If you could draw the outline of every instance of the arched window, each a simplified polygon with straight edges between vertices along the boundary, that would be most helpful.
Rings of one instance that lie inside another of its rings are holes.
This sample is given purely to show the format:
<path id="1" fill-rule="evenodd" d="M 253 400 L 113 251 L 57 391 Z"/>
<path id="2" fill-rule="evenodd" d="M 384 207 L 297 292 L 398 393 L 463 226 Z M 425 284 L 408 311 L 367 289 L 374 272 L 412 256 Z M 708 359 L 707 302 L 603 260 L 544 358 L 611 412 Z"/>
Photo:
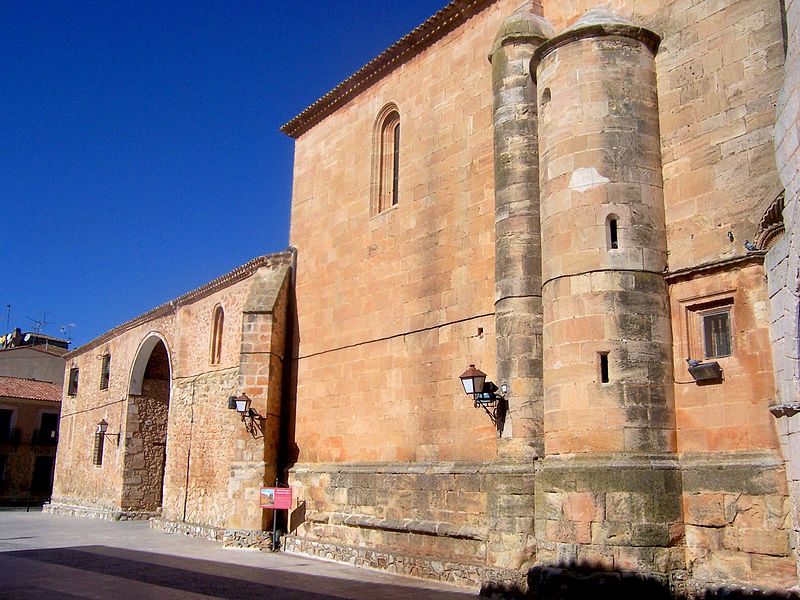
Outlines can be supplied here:
<path id="1" fill-rule="evenodd" d="M 371 211 L 373 215 L 383 211 L 399 203 L 400 136 L 400 117 L 398 107 L 391 102 L 381 110 L 376 121 L 373 136 L 373 160 L 371 194 Z"/>
<path id="2" fill-rule="evenodd" d="M 224 312 L 221 305 L 217 305 L 214 309 L 212 319 L 212 328 L 211 343 L 210 362 L 215 365 L 219 364 L 221 355 L 223 330 L 224 324 Z"/>

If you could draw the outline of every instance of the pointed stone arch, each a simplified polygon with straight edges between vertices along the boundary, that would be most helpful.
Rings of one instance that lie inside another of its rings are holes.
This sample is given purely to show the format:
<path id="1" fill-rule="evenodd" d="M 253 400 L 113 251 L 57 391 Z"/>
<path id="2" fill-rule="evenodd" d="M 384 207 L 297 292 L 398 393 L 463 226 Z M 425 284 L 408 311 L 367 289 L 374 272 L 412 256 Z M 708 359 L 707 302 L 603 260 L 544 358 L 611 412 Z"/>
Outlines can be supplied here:
<path id="1" fill-rule="evenodd" d="M 172 360 L 166 339 L 160 332 L 152 331 L 146 335 L 140 344 L 131 368 L 128 389 L 127 407 L 124 431 L 123 483 L 121 501 L 123 511 L 139 513 L 155 513 L 163 503 L 164 478 L 167 459 L 167 434 L 170 398 L 172 394 Z"/>

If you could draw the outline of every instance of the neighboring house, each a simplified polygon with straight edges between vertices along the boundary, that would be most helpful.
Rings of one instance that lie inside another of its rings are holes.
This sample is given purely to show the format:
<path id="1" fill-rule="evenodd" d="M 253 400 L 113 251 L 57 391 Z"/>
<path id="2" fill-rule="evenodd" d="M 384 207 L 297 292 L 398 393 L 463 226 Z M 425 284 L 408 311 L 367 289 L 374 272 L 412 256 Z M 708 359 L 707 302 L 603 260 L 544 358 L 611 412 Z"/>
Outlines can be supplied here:
<path id="1" fill-rule="evenodd" d="M 64 367 L 65 361 L 63 357 L 67 350 L 58 346 L 46 345 L 27 345 L 17 347 L 0 349 L 0 376 L 15 377 L 52 383 L 62 386 L 64 379 Z"/>
<path id="2" fill-rule="evenodd" d="M 282 127 L 296 142 L 290 240 L 295 252 L 263 257 L 121 326 L 69 354 L 62 437 L 51 510 L 111 518 L 154 518 L 158 526 L 255 546 L 265 542 L 272 514 L 258 507 L 259 487 L 288 479 L 296 500 L 285 545 L 298 552 L 468 585 L 524 583 L 529 567 L 575 562 L 642 573 L 692 589 L 713 585 L 796 585 L 800 437 L 798 383 L 797 105 L 798 0 L 612 1 L 614 12 L 587 0 L 456 0 Z M 457 378 L 470 363 L 489 374 L 503 398 L 466 397 Z M 255 413 L 228 410 L 230 397 L 250 396 Z"/>
<path id="3" fill-rule="evenodd" d="M 59 426 L 59 415 L 61 403 L 61 386 L 52 383 L 14 377 L 0 376 L 0 504 L 40 504 L 49 498 L 51 494 Z"/>

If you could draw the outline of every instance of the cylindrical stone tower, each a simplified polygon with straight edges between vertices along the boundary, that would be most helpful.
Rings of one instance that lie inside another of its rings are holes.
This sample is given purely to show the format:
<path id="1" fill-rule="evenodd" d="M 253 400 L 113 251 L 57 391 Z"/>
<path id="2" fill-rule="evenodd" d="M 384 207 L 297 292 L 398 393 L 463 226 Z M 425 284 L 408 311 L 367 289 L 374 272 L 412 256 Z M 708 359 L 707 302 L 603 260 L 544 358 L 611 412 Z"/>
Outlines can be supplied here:
<path id="1" fill-rule="evenodd" d="M 620 568 L 655 573 L 681 568 L 682 553 L 675 540 L 680 538 L 680 476 L 675 459 L 674 408 L 672 392 L 672 342 L 667 287 L 663 275 L 666 265 L 666 239 L 655 62 L 659 36 L 602 9 L 594 9 L 535 51 L 531 65 L 538 84 L 541 200 L 545 457 L 536 472 L 536 529 L 538 561 L 601 560 Z"/>
<path id="2" fill-rule="evenodd" d="M 671 337 L 667 288 L 663 276 L 666 265 L 666 239 L 654 55 L 660 38 L 654 34 L 623 20 L 604 9 L 595 9 L 535 53 L 540 104 L 540 159 L 541 163 L 544 326 L 545 445 L 547 454 L 611 451 L 664 452 L 674 450 Z"/>
<path id="3" fill-rule="evenodd" d="M 535 50 L 552 35 L 552 29 L 540 14 L 542 8 L 529 0 L 505 20 L 499 31 L 489 57 L 492 65 L 494 101 L 494 154 L 496 234 L 495 261 L 496 282 L 495 287 L 497 367 L 496 381 L 507 386 L 508 414 L 499 427 L 502 438 L 499 444 L 499 455 L 516 458 L 542 455 L 543 449 L 542 362 L 541 241 L 539 223 L 539 172 L 536 91 L 529 72 L 530 60 Z"/>

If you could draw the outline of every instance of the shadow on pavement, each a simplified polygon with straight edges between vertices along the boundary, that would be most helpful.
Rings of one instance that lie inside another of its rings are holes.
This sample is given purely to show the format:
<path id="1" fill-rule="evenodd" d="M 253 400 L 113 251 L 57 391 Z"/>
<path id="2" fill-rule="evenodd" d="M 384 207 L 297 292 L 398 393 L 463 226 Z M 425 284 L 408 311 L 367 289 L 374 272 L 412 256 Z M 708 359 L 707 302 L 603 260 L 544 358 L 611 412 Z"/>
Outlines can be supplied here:
<path id="1" fill-rule="evenodd" d="M 775 593 L 752 590 L 721 588 L 705 590 L 693 596 L 671 590 L 667 581 L 629 571 L 609 569 L 589 564 L 568 563 L 556 566 L 538 566 L 529 570 L 527 578 L 528 590 L 510 586 L 488 584 L 481 589 L 481 596 L 506 600 L 546 599 L 551 600 L 603 600 L 607 599 L 622 600 L 686 600 L 693 598 L 700 600 L 773 600 L 798 599 L 797 595 L 789 592 Z"/>
<path id="2" fill-rule="evenodd" d="M 232 600 L 243 598 L 326 600 L 341 598 L 390 599 L 425 598 L 448 600 L 462 599 L 471 595 L 465 592 L 423 589 L 402 585 L 335 578 L 285 570 L 248 566 L 101 546 L 82 546 L 52 549 L 26 550 L 0 553 L 0 573 L 16 565 L 2 565 L 6 558 L 19 559 L 77 570 L 75 578 L 85 578 L 87 587 L 96 586 L 95 575 L 104 575 L 176 591 Z M 42 596 L 36 594 L 36 577 L 31 577 L 30 587 L 0 587 L 0 599 L 19 600 Z M 42 564 L 33 566 L 31 572 L 45 574 L 45 568 Z M 65 592 L 60 595 L 47 595 L 48 598 L 76 598 Z M 109 596 L 120 597 L 109 588 Z M 16 563 L 17 572 L 22 563 Z"/>

